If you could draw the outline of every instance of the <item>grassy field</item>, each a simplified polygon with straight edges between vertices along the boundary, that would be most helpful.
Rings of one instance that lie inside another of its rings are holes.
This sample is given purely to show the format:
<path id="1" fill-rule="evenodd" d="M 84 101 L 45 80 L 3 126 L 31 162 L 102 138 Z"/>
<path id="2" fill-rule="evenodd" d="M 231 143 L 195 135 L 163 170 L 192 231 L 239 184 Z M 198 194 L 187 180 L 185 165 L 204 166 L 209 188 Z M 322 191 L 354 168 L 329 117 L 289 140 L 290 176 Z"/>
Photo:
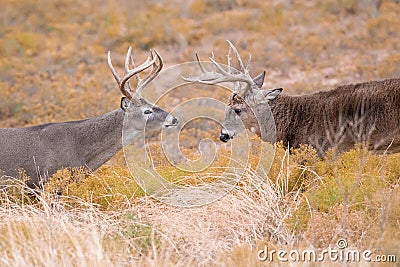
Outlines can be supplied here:
<path id="1" fill-rule="evenodd" d="M 397 255 L 397 265 L 400 260 L 400 155 L 374 155 L 358 146 L 342 155 L 331 152 L 323 159 L 318 158 L 314 150 L 305 146 L 288 153 L 279 143 L 268 177 L 262 176 L 263 183 L 253 188 L 249 183 L 258 176 L 249 168 L 234 190 L 220 200 L 199 208 L 176 208 L 147 197 L 129 174 L 122 151 L 91 175 L 83 170 L 60 170 L 40 195 L 20 185 L 10 184 L 1 191 L 0 220 L 0 266 L 263 266 L 257 258 L 257 252 L 265 247 L 276 250 L 313 249 L 318 252 L 335 245 L 339 239 L 346 239 L 349 249 L 372 250 L 373 255 Z M 158 1 L 70 1 L 60 0 L 22 1 L 2 0 L 0 14 L 0 127 L 21 127 L 43 123 L 81 119 L 96 116 L 118 108 L 121 97 L 106 64 L 106 52 L 111 50 L 119 67 L 128 46 L 133 46 L 133 55 L 138 62 L 144 60 L 150 48 L 156 48 L 162 56 L 167 67 L 193 60 L 196 51 L 204 59 L 213 51 L 217 59 L 224 62 L 227 49 L 226 39 L 231 40 L 244 55 L 252 53 L 251 74 L 255 76 L 263 70 L 267 71 L 265 88 L 283 87 L 285 93 L 294 95 L 333 89 L 338 85 L 400 76 L 400 1 L 378 0 L 300 1 L 280 0 L 274 1 L 184 0 Z M 183 153 L 189 158 L 199 158 L 198 141 L 206 137 L 218 143 L 218 125 L 193 121 L 180 135 Z M 161 155 L 159 144 L 152 144 L 152 153 L 158 171 L 172 180 L 188 174 L 172 169 Z M 210 173 L 218 178 L 218 168 L 227 165 L 225 157 L 219 156 L 210 168 L 187 179 L 188 184 L 195 185 Z M 182 94 L 164 104 L 167 109 L 172 109 L 176 103 L 192 96 Z M 257 165 L 257 154 L 250 157 L 249 166 Z M 219 155 L 227 154 L 224 146 L 218 146 Z M 222 94 L 213 97 L 224 100 Z"/>

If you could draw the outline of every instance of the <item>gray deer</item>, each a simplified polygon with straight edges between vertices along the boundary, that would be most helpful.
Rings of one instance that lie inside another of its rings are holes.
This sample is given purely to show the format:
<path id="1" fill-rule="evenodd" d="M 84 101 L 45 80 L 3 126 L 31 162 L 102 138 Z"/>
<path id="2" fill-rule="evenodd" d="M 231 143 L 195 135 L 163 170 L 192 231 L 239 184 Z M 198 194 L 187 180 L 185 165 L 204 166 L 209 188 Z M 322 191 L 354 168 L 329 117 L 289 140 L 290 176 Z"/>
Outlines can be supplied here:
<path id="1" fill-rule="evenodd" d="M 19 128 L 6 128 L 0 129 L 0 176 L 4 179 L 11 177 L 16 177 L 21 169 L 31 178 L 26 184 L 30 187 L 42 187 L 43 183 L 58 170 L 67 167 L 84 167 L 92 171 L 100 167 L 121 149 L 132 141 L 138 133 L 142 132 L 145 128 L 149 130 L 178 125 L 178 120 L 167 112 L 144 99 L 141 95 L 142 90 L 156 77 L 163 67 L 162 59 L 156 50 L 150 51 L 150 55 L 145 62 L 136 67 L 131 56 L 131 48 L 129 48 L 125 59 L 125 72 L 123 78 L 119 77 L 111 62 L 110 51 L 108 53 L 108 65 L 123 95 L 120 108 L 98 117 L 75 121 L 45 124 L 31 127 Z M 130 89 L 129 80 L 135 75 L 138 82 L 135 90 Z M 143 79 L 139 78 L 139 73 L 152 66 L 152 71 Z M 123 130 L 127 134 L 123 141 L 122 134 Z"/>
<path id="2" fill-rule="evenodd" d="M 228 66 L 224 67 L 215 61 L 214 57 L 209 58 L 214 67 L 214 71 L 206 71 L 198 59 L 202 72 L 201 76 L 184 78 L 188 81 L 206 84 L 215 84 L 223 82 L 233 82 L 237 84 L 235 91 L 229 98 L 222 129 L 220 135 L 220 141 L 227 142 L 238 134 L 239 124 L 243 122 L 245 127 L 262 137 L 263 141 L 271 141 L 271 123 L 275 122 L 276 139 L 289 147 L 298 147 L 302 144 L 309 144 L 316 149 L 321 158 L 328 149 L 334 147 L 340 152 L 349 150 L 356 144 L 362 143 L 371 150 L 378 153 L 389 152 L 393 153 L 400 152 L 400 79 L 396 78 L 341 86 L 331 91 L 323 91 L 311 94 L 299 96 L 292 96 L 281 94 L 282 88 L 267 90 L 261 90 L 265 76 L 265 71 L 253 79 L 249 74 L 249 63 L 245 66 L 235 46 L 228 41 L 230 46 L 228 56 Z M 231 51 L 235 53 L 239 66 L 239 71 L 231 66 Z"/>

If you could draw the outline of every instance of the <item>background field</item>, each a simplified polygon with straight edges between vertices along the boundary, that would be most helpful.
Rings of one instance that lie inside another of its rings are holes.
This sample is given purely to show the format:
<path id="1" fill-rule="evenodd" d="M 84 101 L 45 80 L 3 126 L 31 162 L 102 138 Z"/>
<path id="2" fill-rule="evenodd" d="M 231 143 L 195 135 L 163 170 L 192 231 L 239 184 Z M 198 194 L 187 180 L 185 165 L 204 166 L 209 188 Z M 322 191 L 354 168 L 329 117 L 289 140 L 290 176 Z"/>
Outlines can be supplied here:
<path id="1" fill-rule="evenodd" d="M 193 60 L 196 51 L 205 59 L 213 50 L 218 60 L 225 61 L 228 39 L 232 41 L 244 55 L 252 54 L 251 75 L 267 70 L 265 88 L 283 87 L 286 94 L 300 94 L 332 89 L 337 85 L 400 76 L 400 1 L 377 0 L 279 1 L 178 0 L 164 1 L 70 1 L 30 0 L 22 1 L 2 0 L 0 7 L 0 127 L 20 127 L 42 123 L 80 119 L 96 116 L 119 107 L 120 95 L 106 64 L 106 52 L 111 49 L 116 65 L 120 66 L 128 46 L 133 46 L 133 55 L 138 62 L 144 60 L 150 48 L 155 48 L 162 54 L 166 67 Z M 256 252 L 266 244 L 272 249 L 314 248 L 318 251 L 334 245 L 339 238 L 345 238 L 352 249 L 371 249 L 376 254 L 400 254 L 400 155 L 372 155 L 359 147 L 338 157 L 331 153 L 324 159 L 318 159 L 312 149 L 304 147 L 290 154 L 278 145 L 274 163 L 266 181 L 258 188 L 248 188 L 248 181 L 255 177 L 250 171 L 232 193 L 211 205 L 193 209 L 173 208 L 144 196 L 128 173 L 121 153 L 92 175 L 79 170 L 58 172 L 39 200 L 33 200 L 12 186 L 3 196 L 0 208 L 0 264 L 9 266 L 46 265 L 200 265 L 253 266 L 258 264 Z M 197 144 L 200 139 L 207 137 L 217 141 L 219 128 L 216 124 L 193 122 L 180 136 L 186 155 L 193 158 L 198 157 Z M 161 172 L 172 175 L 172 171 L 162 157 L 156 159 Z M 177 95 L 175 101 L 166 101 L 165 107 L 170 110 L 176 103 L 191 95 Z M 63 188 L 62 196 L 55 198 L 50 192 Z M 216 165 L 225 163 L 219 157 Z M 224 100 L 224 94 L 214 96 Z M 154 145 L 155 156 L 159 147 Z"/>

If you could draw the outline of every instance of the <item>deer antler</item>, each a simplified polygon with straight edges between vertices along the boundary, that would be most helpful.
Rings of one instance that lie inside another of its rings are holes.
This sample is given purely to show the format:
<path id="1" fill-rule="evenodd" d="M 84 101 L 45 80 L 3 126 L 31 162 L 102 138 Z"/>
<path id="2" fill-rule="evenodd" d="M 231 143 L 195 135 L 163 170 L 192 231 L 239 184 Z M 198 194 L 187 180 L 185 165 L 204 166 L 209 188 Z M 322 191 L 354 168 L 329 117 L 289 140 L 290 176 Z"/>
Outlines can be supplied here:
<path id="1" fill-rule="evenodd" d="M 246 68 L 244 65 L 239 53 L 234 45 L 227 39 L 228 44 L 230 45 L 228 55 L 227 54 L 228 62 L 227 69 L 223 68 L 220 63 L 216 62 L 214 54 L 209 58 L 214 67 L 213 71 L 207 71 L 201 63 L 196 52 L 196 57 L 202 73 L 201 75 L 194 77 L 182 77 L 185 81 L 192 82 L 197 82 L 210 85 L 225 82 L 244 82 L 247 86 L 241 91 L 244 92 L 251 89 L 254 84 L 255 84 L 249 73 L 250 55 Z M 240 70 L 236 70 L 232 65 L 231 51 L 233 51 L 240 66 Z M 239 94 L 240 87 L 239 85 L 235 92 Z"/>
<path id="2" fill-rule="evenodd" d="M 146 61 L 137 67 L 136 68 L 133 59 L 131 56 L 132 47 L 129 47 L 125 60 L 125 68 L 124 77 L 120 78 L 112 65 L 111 60 L 110 51 L 108 51 L 108 64 L 111 71 L 121 91 L 125 96 L 131 100 L 140 99 L 143 88 L 151 81 L 156 77 L 161 70 L 163 66 L 162 58 L 161 57 L 156 50 L 152 51 L 150 51 L 150 57 L 147 58 Z M 129 83 L 129 79 L 136 75 L 138 83 L 135 90 L 131 90 Z M 153 66 L 152 71 L 143 79 L 140 78 L 138 74 L 151 66 Z M 129 68 L 130 63 L 134 69 Z M 154 51 L 155 55 L 153 55 L 153 51 Z"/>
<path id="3" fill-rule="evenodd" d="M 153 51 L 155 55 L 155 60 L 153 64 L 152 65 L 153 67 L 151 72 L 143 79 L 142 80 L 139 75 L 140 74 L 136 75 L 138 81 L 137 88 L 136 90 L 137 94 L 141 95 L 142 90 L 155 78 L 162 69 L 163 67 L 163 61 L 159 53 L 154 49 L 153 50 Z M 131 63 L 134 68 L 134 63 L 131 57 Z M 152 57 L 153 60 L 154 58 L 153 53 L 151 53 Z"/>

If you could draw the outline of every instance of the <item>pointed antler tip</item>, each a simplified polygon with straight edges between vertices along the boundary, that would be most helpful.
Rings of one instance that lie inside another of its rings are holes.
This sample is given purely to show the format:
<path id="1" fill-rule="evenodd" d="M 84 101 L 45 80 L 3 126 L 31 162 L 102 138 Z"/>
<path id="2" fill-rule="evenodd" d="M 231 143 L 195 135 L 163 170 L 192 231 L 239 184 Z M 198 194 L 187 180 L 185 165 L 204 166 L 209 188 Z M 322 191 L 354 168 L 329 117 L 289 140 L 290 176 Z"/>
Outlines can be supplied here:
<path id="1" fill-rule="evenodd" d="M 113 72 L 113 68 L 111 60 L 111 51 L 109 50 L 107 54 L 107 62 L 109 66 L 109 67 Z"/>
<path id="2" fill-rule="evenodd" d="M 160 54 L 158 52 L 154 47 L 153 49 L 154 53 L 159 57 L 161 58 Z"/>
<path id="3" fill-rule="evenodd" d="M 229 40 L 226 40 L 227 42 L 230 46 L 230 47 L 234 47 L 233 43 Z"/>

